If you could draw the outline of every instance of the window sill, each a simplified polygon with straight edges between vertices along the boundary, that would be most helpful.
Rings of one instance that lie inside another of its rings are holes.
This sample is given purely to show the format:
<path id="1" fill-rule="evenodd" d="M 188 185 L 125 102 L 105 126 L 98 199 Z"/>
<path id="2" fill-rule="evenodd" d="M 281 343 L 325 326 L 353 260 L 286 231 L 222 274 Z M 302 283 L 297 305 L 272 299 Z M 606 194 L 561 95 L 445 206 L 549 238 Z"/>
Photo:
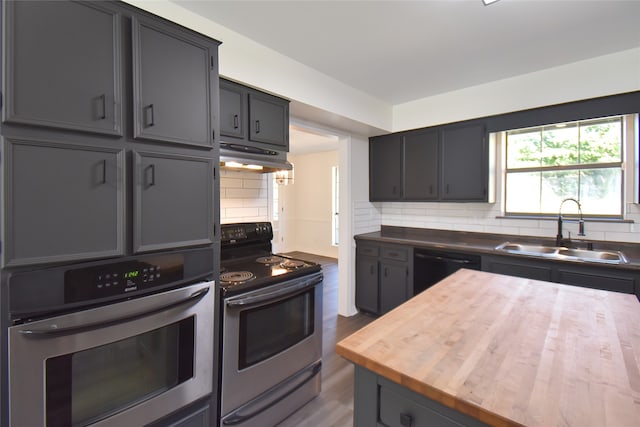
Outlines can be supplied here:
<path id="1" fill-rule="evenodd" d="M 553 221 L 557 221 L 558 217 L 557 215 L 553 216 L 544 216 L 522 215 L 518 216 L 514 215 L 507 216 L 496 216 L 496 219 L 519 220 L 534 220 Z M 605 218 L 585 217 L 583 221 L 588 222 L 613 223 L 635 223 L 635 221 L 630 219 L 612 218 Z M 579 219 L 575 216 L 564 216 L 564 220 L 573 221 Z"/>

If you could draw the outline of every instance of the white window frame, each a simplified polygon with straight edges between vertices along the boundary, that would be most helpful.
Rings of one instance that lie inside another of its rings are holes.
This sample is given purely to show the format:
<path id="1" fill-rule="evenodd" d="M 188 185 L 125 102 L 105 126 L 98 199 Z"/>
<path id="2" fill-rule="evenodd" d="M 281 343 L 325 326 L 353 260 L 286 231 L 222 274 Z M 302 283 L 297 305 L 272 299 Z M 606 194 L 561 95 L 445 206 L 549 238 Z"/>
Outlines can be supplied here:
<path id="1" fill-rule="evenodd" d="M 628 115 L 622 115 L 622 157 L 621 161 L 622 177 L 621 188 L 620 192 L 621 196 L 621 215 L 612 215 L 608 216 L 602 215 L 593 215 L 586 211 L 583 212 L 584 216 L 591 219 L 616 220 L 624 220 L 626 213 L 626 207 L 629 202 L 638 202 L 638 191 L 637 187 L 638 171 L 638 114 L 630 114 Z M 558 214 L 552 213 L 538 213 L 534 212 L 528 213 L 508 212 L 506 207 L 508 194 L 507 183 L 507 175 L 510 171 L 507 167 L 507 131 L 501 133 L 500 139 L 503 141 L 502 148 L 502 211 L 504 216 L 508 218 L 549 218 L 554 217 Z M 581 166 L 573 168 L 569 167 L 564 169 L 572 169 L 579 170 Z M 535 128 L 542 127 L 545 125 L 533 127 Z M 548 126 L 555 125 L 550 123 Z M 537 168 L 531 168 L 533 171 Z"/>

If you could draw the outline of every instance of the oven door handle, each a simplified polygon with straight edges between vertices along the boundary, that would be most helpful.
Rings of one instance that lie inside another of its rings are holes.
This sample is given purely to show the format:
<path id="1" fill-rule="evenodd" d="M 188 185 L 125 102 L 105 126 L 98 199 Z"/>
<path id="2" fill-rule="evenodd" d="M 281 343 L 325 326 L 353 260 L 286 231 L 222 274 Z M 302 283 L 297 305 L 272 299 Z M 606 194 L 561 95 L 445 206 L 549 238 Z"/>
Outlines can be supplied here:
<path id="1" fill-rule="evenodd" d="M 276 302 L 293 295 L 301 293 L 315 286 L 322 281 L 323 277 L 321 273 L 317 273 L 312 277 L 304 281 L 298 282 L 286 287 L 278 289 L 272 292 L 262 292 L 256 295 L 250 295 L 235 299 L 230 299 L 225 302 L 228 307 L 246 307 L 254 305 L 263 304 L 266 302 Z"/>
<path id="2" fill-rule="evenodd" d="M 222 425 L 238 425 L 254 417 L 267 410 L 286 398 L 306 384 L 319 374 L 321 370 L 322 362 L 318 361 L 288 379 L 263 393 L 222 419 Z"/>
<path id="3" fill-rule="evenodd" d="M 89 331 L 130 321 L 173 308 L 200 300 L 209 292 L 211 287 L 207 286 L 194 291 L 186 297 L 178 300 L 166 302 L 139 312 L 128 313 L 119 317 L 95 321 L 90 323 L 76 324 L 60 327 L 54 323 L 49 324 L 48 327 L 39 329 L 25 329 L 18 331 L 24 336 L 30 338 L 46 338 L 72 334 Z"/>

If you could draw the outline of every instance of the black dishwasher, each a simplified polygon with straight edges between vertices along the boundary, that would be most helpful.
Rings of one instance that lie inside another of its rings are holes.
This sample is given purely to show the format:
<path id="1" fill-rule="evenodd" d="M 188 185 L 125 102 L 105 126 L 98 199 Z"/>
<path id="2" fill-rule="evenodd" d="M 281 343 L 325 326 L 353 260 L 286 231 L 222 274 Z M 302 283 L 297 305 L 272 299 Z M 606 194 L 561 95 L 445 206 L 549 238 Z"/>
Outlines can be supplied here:
<path id="1" fill-rule="evenodd" d="M 461 268 L 477 270 L 481 270 L 481 257 L 477 255 L 426 249 L 420 249 L 416 248 L 414 251 L 414 295 L 420 293 Z"/>

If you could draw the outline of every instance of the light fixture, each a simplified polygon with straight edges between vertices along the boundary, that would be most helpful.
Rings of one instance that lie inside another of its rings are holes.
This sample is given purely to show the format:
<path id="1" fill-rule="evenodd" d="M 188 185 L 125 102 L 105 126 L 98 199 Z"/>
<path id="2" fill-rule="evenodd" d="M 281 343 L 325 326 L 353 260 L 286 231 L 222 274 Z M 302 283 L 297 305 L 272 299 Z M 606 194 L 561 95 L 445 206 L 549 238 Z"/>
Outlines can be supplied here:
<path id="1" fill-rule="evenodd" d="M 275 180 L 278 185 L 284 185 L 293 184 L 294 180 L 294 170 L 293 168 L 290 170 L 280 170 L 275 172 Z"/>
<path id="2" fill-rule="evenodd" d="M 482 0 L 485 6 L 489 5 L 498 1 L 499 0 Z"/>
<path id="3" fill-rule="evenodd" d="M 226 162 L 221 162 L 222 165 L 228 168 L 247 169 L 252 170 L 259 171 L 263 170 L 263 166 L 251 164 L 245 164 L 237 162 L 232 161 L 228 161 Z"/>

